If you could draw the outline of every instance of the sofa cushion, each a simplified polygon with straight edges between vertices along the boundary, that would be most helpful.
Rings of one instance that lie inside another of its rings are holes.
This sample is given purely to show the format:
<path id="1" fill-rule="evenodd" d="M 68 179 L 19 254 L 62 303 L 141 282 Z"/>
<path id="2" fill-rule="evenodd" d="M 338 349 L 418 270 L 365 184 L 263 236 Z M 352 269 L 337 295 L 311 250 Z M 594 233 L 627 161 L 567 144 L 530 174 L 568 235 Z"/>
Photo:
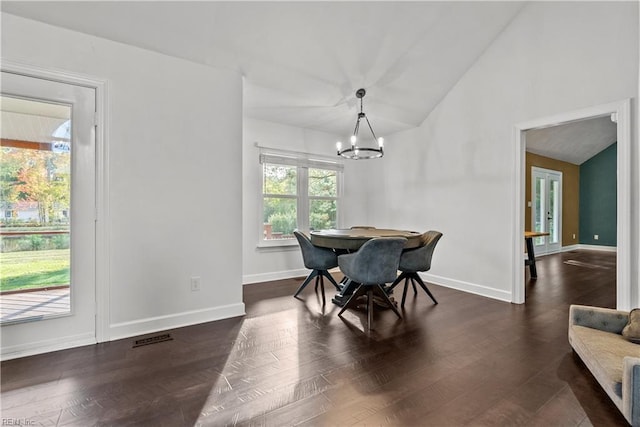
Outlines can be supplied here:
<path id="1" fill-rule="evenodd" d="M 637 308 L 632 310 L 629 314 L 629 319 L 627 324 L 622 331 L 623 336 L 630 341 L 635 343 L 640 344 L 640 309 Z"/>
<path id="2" fill-rule="evenodd" d="M 621 398 L 622 394 L 621 388 L 623 368 L 623 360 L 625 356 L 640 356 L 640 348 L 635 344 L 628 341 L 621 335 L 577 325 L 572 326 L 574 338 L 572 344 L 585 363 L 602 386 L 607 388 Z"/>

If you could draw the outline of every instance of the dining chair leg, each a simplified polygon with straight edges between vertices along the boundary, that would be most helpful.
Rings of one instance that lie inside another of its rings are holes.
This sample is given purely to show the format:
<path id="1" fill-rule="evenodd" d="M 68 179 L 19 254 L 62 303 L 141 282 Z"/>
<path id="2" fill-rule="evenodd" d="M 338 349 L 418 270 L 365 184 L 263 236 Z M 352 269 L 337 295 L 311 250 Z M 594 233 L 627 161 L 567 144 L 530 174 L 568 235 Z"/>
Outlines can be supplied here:
<path id="1" fill-rule="evenodd" d="M 300 286 L 297 290 L 294 295 L 294 297 L 297 297 L 304 288 L 319 274 L 319 270 L 313 270 Z"/>
<path id="2" fill-rule="evenodd" d="M 437 300 L 435 298 L 428 288 L 424 283 L 417 273 L 414 278 L 422 288 L 429 296 L 432 300 L 433 300 L 434 304 L 438 304 Z"/>
<path id="3" fill-rule="evenodd" d="M 402 272 L 392 283 L 388 288 L 388 292 L 392 291 L 402 280 L 407 278 L 407 274 L 408 273 Z"/>
<path id="4" fill-rule="evenodd" d="M 414 297 L 417 296 L 417 289 L 414 281 L 412 278 L 411 282 L 413 289 L 414 293 Z"/>
<path id="5" fill-rule="evenodd" d="M 401 304 L 401 307 L 404 307 L 406 299 L 407 291 L 408 287 L 409 277 L 406 277 L 405 280 L 403 292 Z"/>
<path id="6" fill-rule="evenodd" d="M 394 312 L 398 317 L 398 318 L 402 319 L 402 317 L 400 313 L 393 302 L 394 301 L 391 301 L 389 297 L 382 287 L 381 285 L 376 285 L 372 287 L 374 292 L 378 294 Z"/>
<path id="7" fill-rule="evenodd" d="M 367 330 L 369 331 L 371 330 L 371 326 L 373 322 L 373 309 L 374 305 L 373 300 L 373 287 L 369 285 L 367 292 L 367 325 Z"/>
<path id="8" fill-rule="evenodd" d="M 363 296 L 366 292 L 366 286 L 362 285 L 360 285 L 352 294 L 348 300 L 346 301 L 341 310 L 338 314 L 338 316 L 341 316 L 342 314 L 346 309 L 351 307 L 352 305 L 356 303 L 358 297 Z"/>
<path id="9" fill-rule="evenodd" d="M 324 270 L 320 273 L 323 275 L 333 284 L 337 291 L 341 291 L 342 289 L 343 288 L 339 285 L 338 284 L 328 271 Z M 343 278 L 343 281 L 346 281 L 345 278 Z"/>
<path id="10" fill-rule="evenodd" d="M 323 308 L 326 304 L 325 295 L 324 283 L 323 276 L 321 275 L 317 276 L 320 278 L 320 287 L 322 295 L 322 302 Z"/>

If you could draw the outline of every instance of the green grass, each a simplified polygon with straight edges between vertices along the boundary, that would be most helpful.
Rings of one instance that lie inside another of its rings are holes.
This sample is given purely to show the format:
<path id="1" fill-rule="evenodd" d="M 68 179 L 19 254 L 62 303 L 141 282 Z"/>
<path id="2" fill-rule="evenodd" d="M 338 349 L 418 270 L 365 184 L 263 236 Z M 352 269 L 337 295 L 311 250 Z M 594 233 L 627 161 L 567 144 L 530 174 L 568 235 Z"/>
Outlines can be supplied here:
<path id="1" fill-rule="evenodd" d="M 51 286 L 68 285 L 70 282 L 70 249 L 60 249 L 58 250 L 28 251 L 5 253 L 0 253 L 0 291 L 4 291 L 50 287 Z"/>

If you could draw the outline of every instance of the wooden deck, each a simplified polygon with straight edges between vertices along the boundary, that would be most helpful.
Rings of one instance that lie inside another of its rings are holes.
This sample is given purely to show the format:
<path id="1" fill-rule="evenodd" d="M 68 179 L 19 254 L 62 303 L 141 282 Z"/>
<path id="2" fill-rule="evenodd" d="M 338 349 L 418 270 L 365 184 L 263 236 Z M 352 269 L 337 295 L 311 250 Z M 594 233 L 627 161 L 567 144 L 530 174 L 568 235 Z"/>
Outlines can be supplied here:
<path id="1" fill-rule="evenodd" d="M 63 315 L 70 312 L 70 289 L 67 287 L 48 290 L 34 291 L 4 294 L 0 295 L 0 322 L 5 323 L 41 319 L 45 317 Z"/>

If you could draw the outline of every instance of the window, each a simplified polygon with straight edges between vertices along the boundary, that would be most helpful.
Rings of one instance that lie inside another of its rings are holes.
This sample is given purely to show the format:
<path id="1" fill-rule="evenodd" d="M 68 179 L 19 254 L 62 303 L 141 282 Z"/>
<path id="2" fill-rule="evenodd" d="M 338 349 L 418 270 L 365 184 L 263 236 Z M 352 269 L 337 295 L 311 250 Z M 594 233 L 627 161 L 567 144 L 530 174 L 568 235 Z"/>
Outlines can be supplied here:
<path id="1" fill-rule="evenodd" d="M 326 160 L 300 153 L 263 153 L 259 156 L 262 167 L 262 209 L 260 221 L 260 246 L 274 246 L 295 244 L 294 229 L 309 230 L 337 228 L 341 188 L 342 165 L 334 161 Z"/>

